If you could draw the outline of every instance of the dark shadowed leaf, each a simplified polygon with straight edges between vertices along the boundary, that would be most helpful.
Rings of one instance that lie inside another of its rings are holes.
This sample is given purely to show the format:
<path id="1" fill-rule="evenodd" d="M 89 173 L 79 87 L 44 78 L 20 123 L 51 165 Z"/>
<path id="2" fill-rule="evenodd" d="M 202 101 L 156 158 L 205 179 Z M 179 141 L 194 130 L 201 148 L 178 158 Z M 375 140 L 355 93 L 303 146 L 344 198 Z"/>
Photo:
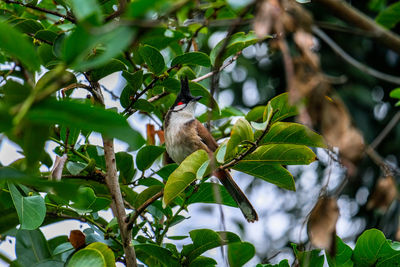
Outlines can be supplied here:
<path id="1" fill-rule="evenodd" d="M 352 260 L 353 250 L 338 237 L 336 237 L 336 254 L 334 258 L 333 258 L 328 254 L 326 254 L 329 267 L 352 267 L 353 265 L 354 264 Z"/>
<path id="2" fill-rule="evenodd" d="M 180 55 L 174 58 L 171 63 L 171 66 L 188 64 L 193 65 L 198 65 L 206 67 L 209 67 L 211 64 L 210 60 L 207 54 L 206 54 L 202 52 L 189 52 L 182 55 Z"/>
<path id="3" fill-rule="evenodd" d="M 126 70 L 126 66 L 120 61 L 115 59 L 111 59 L 106 65 L 99 68 L 93 69 L 91 72 L 91 78 L 93 81 L 97 81 L 115 72 Z"/>
<path id="4" fill-rule="evenodd" d="M 214 259 L 208 257 L 200 256 L 195 259 L 195 260 L 190 263 L 189 267 L 214 267 L 218 264 L 217 263 Z"/>
<path id="5" fill-rule="evenodd" d="M 323 267 L 324 263 L 324 255 L 320 255 L 320 250 L 304 251 L 300 251 L 298 250 L 296 245 L 292 243 L 292 246 L 296 257 L 299 263 L 299 267 Z"/>
<path id="6" fill-rule="evenodd" d="M 96 24 L 100 23 L 102 15 L 101 9 L 98 3 L 98 1 L 94 0 L 87 0 L 83 1 L 79 0 L 69 0 L 70 5 L 71 4 L 74 15 L 76 16 L 79 21 L 87 20 L 94 24 Z"/>
<path id="7" fill-rule="evenodd" d="M 238 147 L 243 141 L 250 141 L 250 142 L 254 141 L 254 136 L 253 131 L 248 121 L 244 119 L 240 118 L 235 124 L 232 129 L 231 134 L 231 136 L 227 144 L 226 152 L 225 156 L 225 160 L 229 160 L 233 158 L 239 150 Z"/>
<path id="8" fill-rule="evenodd" d="M 155 266 L 176 267 L 180 266 L 178 263 L 178 259 L 172 256 L 172 252 L 167 249 L 164 248 L 153 244 L 140 244 L 133 246 L 135 247 L 135 251 L 139 260 L 143 262 L 149 266 Z"/>
<path id="9" fill-rule="evenodd" d="M 155 186 L 151 186 L 143 191 L 138 195 L 134 204 L 135 209 L 136 208 L 139 208 L 143 203 L 161 191 L 163 187 L 163 185 L 153 185 Z"/>
<path id="10" fill-rule="evenodd" d="M 187 204 L 198 203 L 211 203 L 215 204 L 216 203 L 234 207 L 238 207 L 236 203 L 227 191 L 224 186 L 214 183 L 202 183 L 199 187 L 195 194 L 188 199 Z M 217 202 L 217 199 L 220 200 L 221 203 Z M 217 197 L 216 194 L 220 194 Z"/>
<path id="11" fill-rule="evenodd" d="M 19 229 L 17 232 L 15 249 L 18 261 L 22 266 L 31 266 L 35 263 L 51 258 L 51 253 L 50 253 L 48 244 L 45 238 L 42 233 L 39 229 L 33 230 L 25 230 Z"/>
<path id="12" fill-rule="evenodd" d="M 165 67 L 165 64 L 164 59 L 160 52 L 155 48 L 151 46 L 147 45 L 146 45 L 139 48 L 139 52 L 143 59 L 146 63 L 148 66 L 149 70 L 155 74 L 156 75 L 158 75 L 162 73 Z"/>
<path id="13" fill-rule="evenodd" d="M 148 145 L 150 146 L 146 146 L 139 150 L 139 151 L 136 158 L 136 164 L 138 169 L 142 171 L 143 171 L 151 167 L 154 162 L 159 156 L 165 152 L 165 148 L 157 146 L 152 146 Z"/>
<path id="14" fill-rule="evenodd" d="M 376 18 L 376 22 L 385 27 L 386 28 L 391 29 L 397 25 L 400 21 L 400 2 L 397 2 L 392 4 L 385 9 L 380 12 Z"/>
<path id="15" fill-rule="evenodd" d="M 134 175 L 136 171 L 134 167 L 134 164 L 132 155 L 127 153 L 128 152 L 118 152 L 115 154 L 116 158 L 117 169 L 120 171 L 120 176 L 119 174 L 120 179 L 123 183 L 127 183 L 131 182 Z"/>

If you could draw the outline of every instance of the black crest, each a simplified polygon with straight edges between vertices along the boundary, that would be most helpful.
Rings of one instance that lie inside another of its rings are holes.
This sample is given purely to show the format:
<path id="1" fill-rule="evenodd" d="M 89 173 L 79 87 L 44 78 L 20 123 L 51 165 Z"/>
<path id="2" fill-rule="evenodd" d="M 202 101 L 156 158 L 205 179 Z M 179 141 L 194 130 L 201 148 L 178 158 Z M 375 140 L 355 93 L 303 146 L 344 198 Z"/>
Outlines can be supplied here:
<path id="1" fill-rule="evenodd" d="M 185 104 L 189 103 L 191 101 L 197 101 L 201 99 L 201 96 L 197 96 L 197 97 L 192 96 L 190 91 L 188 79 L 189 78 L 185 77 L 181 79 L 181 90 L 173 106 L 177 105 L 179 102 L 183 102 Z"/>

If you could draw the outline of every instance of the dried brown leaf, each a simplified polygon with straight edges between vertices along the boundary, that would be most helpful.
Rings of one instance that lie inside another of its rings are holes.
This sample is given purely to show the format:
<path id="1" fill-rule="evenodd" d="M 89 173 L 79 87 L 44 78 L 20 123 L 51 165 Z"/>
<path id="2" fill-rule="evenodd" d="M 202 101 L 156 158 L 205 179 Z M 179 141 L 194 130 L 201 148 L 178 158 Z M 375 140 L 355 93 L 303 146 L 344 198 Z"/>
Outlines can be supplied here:
<path id="1" fill-rule="evenodd" d="M 77 250 L 84 247 L 85 245 L 85 237 L 84 233 L 79 230 L 73 230 L 70 232 L 69 241 L 73 247 Z"/>
<path id="2" fill-rule="evenodd" d="M 395 199 L 397 195 L 397 190 L 396 183 L 392 175 L 385 177 L 380 177 L 377 182 L 375 186 L 374 190 L 369 199 L 366 206 L 367 209 L 370 210 L 376 209 L 383 213 L 387 211 L 391 204 Z"/>
<path id="3" fill-rule="evenodd" d="M 339 215 L 339 209 L 335 198 L 323 196 L 324 197 L 320 197 L 316 204 L 310 213 L 308 220 L 307 227 L 309 239 L 314 246 L 319 248 L 328 250 L 331 255 L 335 255 L 336 243 L 336 225 Z"/>
<path id="4" fill-rule="evenodd" d="M 151 145 L 155 145 L 155 126 L 152 124 L 146 124 L 146 130 L 148 143 Z"/>

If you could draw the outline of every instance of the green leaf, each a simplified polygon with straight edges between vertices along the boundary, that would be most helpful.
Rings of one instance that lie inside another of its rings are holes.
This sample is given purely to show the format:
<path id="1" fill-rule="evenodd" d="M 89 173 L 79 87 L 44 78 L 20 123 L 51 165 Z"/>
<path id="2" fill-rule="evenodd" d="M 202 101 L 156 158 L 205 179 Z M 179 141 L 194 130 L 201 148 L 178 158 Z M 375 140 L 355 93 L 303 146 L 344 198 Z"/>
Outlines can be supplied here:
<path id="1" fill-rule="evenodd" d="M 136 171 L 134 167 L 134 164 L 132 155 L 131 155 L 126 152 L 118 152 L 115 154 L 116 158 L 116 162 L 117 168 L 120 172 L 120 176 L 119 174 L 120 179 L 123 183 L 127 183 L 131 182 L 134 175 Z"/>
<path id="2" fill-rule="evenodd" d="M 148 145 L 139 150 L 139 151 L 136 158 L 136 162 L 137 168 L 142 171 L 143 171 L 151 167 L 155 160 L 161 155 L 165 152 L 165 148 L 157 146 Z"/>
<path id="3" fill-rule="evenodd" d="M 149 187 L 143 191 L 138 195 L 134 204 L 134 208 L 138 208 L 146 201 L 158 193 L 163 189 L 163 185 L 155 185 Z"/>
<path id="4" fill-rule="evenodd" d="M 263 117 L 263 113 L 266 107 L 267 106 L 257 106 L 249 111 L 246 116 L 245 119 L 249 121 L 261 121 Z"/>
<path id="5" fill-rule="evenodd" d="M 202 52 L 189 52 L 182 55 L 180 55 L 174 58 L 171 63 L 171 66 L 182 65 L 187 64 L 198 65 L 206 67 L 212 66 L 209 58 L 208 55 Z"/>
<path id="6" fill-rule="evenodd" d="M 39 262 L 46 259 L 50 259 L 51 255 L 47 241 L 42 233 L 39 229 L 33 230 L 27 230 L 19 229 L 18 231 L 17 229 L 15 251 L 17 256 L 18 262 L 23 266 L 31 266 L 35 263 Z"/>
<path id="7" fill-rule="evenodd" d="M 234 169 L 248 174 L 264 180 L 285 189 L 295 191 L 295 183 L 293 177 L 288 170 L 280 165 L 276 164 L 277 165 L 262 164 L 259 162 L 244 162 L 240 161 L 238 164 L 232 167 Z"/>
<path id="8" fill-rule="evenodd" d="M 109 205 L 111 201 L 108 199 L 100 197 L 96 197 L 96 196 L 93 189 L 89 187 L 81 187 L 73 197 L 72 200 L 75 202 L 71 206 L 79 211 L 84 212 L 95 212 L 105 208 Z"/>
<path id="9" fill-rule="evenodd" d="M 132 107 L 137 110 L 144 112 L 149 112 L 149 113 L 153 111 L 155 107 L 154 106 L 153 104 L 144 99 L 138 99 L 133 105 Z"/>
<path id="10" fill-rule="evenodd" d="M 400 88 L 397 88 L 393 90 L 390 92 L 390 97 L 400 99 Z"/>
<path id="11" fill-rule="evenodd" d="M 375 19 L 377 23 L 383 26 L 388 29 L 391 29 L 395 27 L 400 21 L 400 2 L 397 2 L 392 4 L 385 9 L 381 11 Z"/>
<path id="12" fill-rule="evenodd" d="M 198 170 L 204 162 L 208 160 L 208 155 L 206 151 L 202 150 L 197 150 L 187 157 L 179 166 L 169 177 L 167 182 L 165 186 L 163 200 L 163 206 L 167 206 L 171 201 L 188 187 L 192 182 L 196 180 L 196 175 Z"/>
<path id="13" fill-rule="evenodd" d="M 211 172 L 210 164 L 210 160 L 208 160 L 204 162 L 197 171 L 196 175 L 196 179 L 201 180 Z"/>
<path id="14" fill-rule="evenodd" d="M 200 256 L 195 259 L 195 260 L 190 263 L 189 267 L 214 267 L 218 264 L 217 263 L 214 259 L 208 257 Z"/>
<path id="15" fill-rule="evenodd" d="M 199 203 L 203 203 L 220 204 L 229 206 L 234 207 L 238 207 L 237 203 L 233 199 L 224 186 L 214 183 L 202 183 L 199 187 L 195 194 L 194 194 L 187 200 L 187 204 Z"/>
<path id="16" fill-rule="evenodd" d="M 268 164 L 273 165 L 277 164 L 288 165 L 300 165 L 309 164 L 318 159 L 312 150 L 307 147 L 303 145 L 279 144 L 269 144 L 258 147 L 254 152 L 252 152 L 239 162 L 242 163 L 251 163 L 256 162 L 260 164 Z"/>
<path id="17" fill-rule="evenodd" d="M 64 267 L 65 263 L 62 261 L 60 261 L 48 259 L 39 262 L 33 265 L 30 266 L 35 267 Z"/>
<path id="18" fill-rule="evenodd" d="M 8 185 L 13 202 L 18 214 L 19 220 L 21 224 L 21 229 L 32 230 L 38 228 L 43 222 L 46 215 L 46 208 L 44 200 L 40 195 L 28 196 L 26 197 L 22 195 L 14 184 L 9 182 Z"/>
<path id="19" fill-rule="evenodd" d="M 239 32 L 232 35 L 228 44 L 225 49 L 225 51 L 221 59 L 221 63 L 227 58 L 230 56 L 234 55 L 245 48 L 249 46 L 258 42 L 259 40 L 253 31 L 246 34 L 243 32 Z M 213 48 L 210 54 L 210 59 L 212 64 L 215 65 L 215 61 L 217 56 L 222 48 L 225 41 L 225 37 Z"/>
<path id="20" fill-rule="evenodd" d="M 107 64 L 107 65 L 94 69 L 91 72 L 91 77 L 92 81 L 98 81 L 103 78 L 113 73 L 121 71 L 126 70 L 126 66 L 120 60 L 112 59 Z"/>
<path id="21" fill-rule="evenodd" d="M 394 266 L 389 263 L 393 260 L 398 260 L 400 256 L 400 251 L 397 251 L 392 248 L 382 232 L 376 229 L 370 229 L 365 231 L 358 239 L 355 246 L 352 258 L 355 266 Z"/>
<path id="22" fill-rule="evenodd" d="M 98 1 L 94 0 L 87 0 L 83 1 L 79 0 L 69 0 L 70 5 L 71 4 L 74 15 L 76 16 L 79 21 L 82 21 L 88 19 L 91 23 L 95 24 L 99 24 L 101 21 L 102 14 L 100 6 L 98 5 Z"/>
<path id="23" fill-rule="evenodd" d="M 296 257 L 299 263 L 299 267 L 323 267 L 324 263 L 324 255 L 320 255 L 320 250 L 304 251 L 299 251 L 297 250 L 297 246 L 294 244 L 292 244 L 293 249 Z"/>
<path id="24" fill-rule="evenodd" d="M 3 22 L 0 22 L 0 49 L 11 56 L 16 58 L 20 60 L 23 65 L 27 66 L 30 70 L 34 71 L 39 70 L 40 64 L 39 65 L 40 60 L 32 44 L 27 41 L 20 32 L 13 28 L 9 25 Z"/>
<path id="25" fill-rule="evenodd" d="M 245 242 L 236 242 L 238 243 L 233 243 L 228 245 L 228 256 L 229 266 L 232 267 L 240 267 L 244 265 L 247 262 L 254 257 L 255 253 L 255 249 L 253 245 L 251 243 Z"/>
<path id="26" fill-rule="evenodd" d="M 233 127 L 231 132 L 231 136 L 227 144 L 226 152 L 225 156 L 225 160 L 229 160 L 233 158 L 239 151 L 239 145 L 244 141 L 250 141 L 250 142 L 254 141 L 254 134 L 252 129 L 248 121 L 242 118 L 239 118 Z"/>
<path id="27" fill-rule="evenodd" d="M 263 121 L 265 121 L 267 116 L 269 107 L 267 106 L 271 106 L 274 112 L 274 114 L 271 120 L 271 123 L 283 120 L 283 119 L 297 115 L 298 113 L 296 106 L 292 106 L 289 104 L 288 97 L 288 93 L 284 93 L 275 97 L 269 101 L 264 112 L 263 117 Z"/>
<path id="28" fill-rule="evenodd" d="M 54 43 L 57 37 L 57 33 L 54 32 L 49 30 L 41 30 L 37 31 L 34 37 L 36 39 L 43 40 L 47 41 L 51 43 Z"/>
<path id="29" fill-rule="evenodd" d="M 160 169 L 157 173 L 162 179 L 166 181 L 171 174 L 178 168 L 178 165 L 175 163 L 171 164 L 166 165 Z"/>
<path id="30" fill-rule="evenodd" d="M 198 83 L 192 82 L 190 80 L 189 84 L 190 90 L 193 96 L 202 96 L 202 97 L 199 101 L 199 103 L 203 104 L 206 106 L 213 107 L 213 110 L 216 110 L 214 111 L 219 112 L 219 108 L 218 104 L 215 100 L 211 95 L 210 93 L 205 87 Z"/>
<path id="31" fill-rule="evenodd" d="M 160 52 L 155 48 L 151 46 L 147 45 L 145 45 L 139 48 L 139 52 L 143 59 L 146 63 L 150 71 L 154 73 L 156 75 L 158 75 L 162 73 L 165 67 L 165 64 L 164 59 Z"/>
<path id="32" fill-rule="evenodd" d="M 215 152 L 214 155 L 217 162 L 222 164 L 226 160 L 224 160 L 226 152 L 227 144 L 227 140 L 220 144 L 219 146 Z"/>
<path id="33" fill-rule="evenodd" d="M 309 129 L 307 126 L 296 123 L 282 122 L 275 122 L 271 127 L 268 132 L 261 141 L 261 144 L 267 144 L 271 143 L 280 144 L 293 144 L 309 146 L 314 147 L 320 147 L 325 148 L 327 147 L 324 141 L 322 136 L 315 132 Z"/>
<path id="34" fill-rule="evenodd" d="M 289 263 L 287 259 L 282 260 L 279 264 L 271 265 L 273 264 L 257 264 L 256 267 L 290 267 Z"/>
<path id="35" fill-rule="evenodd" d="M 126 71 L 123 71 L 122 74 L 123 77 L 131 87 L 134 93 L 135 92 L 141 87 L 143 80 L 143 70 L 140 70 L 133 73 L 130 73 Z"/>
<path id="36" fill-rule="evenodd" d="M 78 162 L 76 162 L 68 161 L 66 165 L 67 170 L 73 175 L 77 175 L 87 167 L 87 164 L 82 163 Z"/>
<path id="37" fill-rule="evenodd" d="M 186 261 L 189 263 L 205 252 L 211 249 L 228 244 L 242 241 L 236 234 L 229 232 L 215 232 L 209 229 L 197 229 L 190 231 L 190 236 L 194 244 L 185 245 L 182 250 L 182 254 L 186 257 Z"/>
<path id="38" fill-rule="evenodd" d="M 180 266 L 177 259 L 173 256 L 172 257 L 172 252 L 169 250 L 153 244 L 139 244 L 134 246 L 136 254 L 138 259 L 149 266 L 155 266 L 176 267 Z"/>
<path id="39" fill-rule="evenodd" d="M 106 263 L 106 267 L 115 267 L 115 257 L 113 252 L 106 244 L 99 242 L 95 242 L 90 244 L 84 249 L 94 249 L 101 253 Z"/>
<path id="40" fill-rule="evenodd" d="M 44 29 L 42 24 L 32 19 L 24 19 L 20 21 L 13 26 L 21 32 L 29 34 L 34 34 L 40 30 L 42 30 Z"/>
<path id="41" fill-rule="evenodd" d="M 69 261 L 66 266 L 69 267 L 86 267 L 90 266 L 103 267 L 107 267 L 107 263 L 106 260 L 102 254 L 102 253 L 95 249 L 93 249 L 86 248 L 78 251 L 74 254 L 73 255 Z"/>
<path id="42" fill-rule="evenodd" d="M 326 253 L 327 260 L 329 265 L 329 267 L 353 267 L 353 263 L 354 264 L 352 260 L 353 250 L 347 245 L 338 237 L 336 237 L 336 252 L 337 250 L 335 257 L 333 258 L 328 254 L 330 253 Z"/>
<path id="43" fill-rule="evenodd" d="M 146 14 L 147 11 L 155 6 L 159 1 L 153 0 L 137 0 L 130 3 L 127 8 L 127 15 L 128 13 L 130 17 L 136 18 L 141 17 Z"/>
<path id="44" fill-rule="evenodd" d="M 113 111 L 104 109 L 96 106 L 92 106 L 71 101 L 57 101 L 49 99 L 31 108 L 26 117 L 28 119 L 33 122 L 51 124 L 58 124 L 65 125 L 86 131 L 94 131 L 102 133 L 107 137 L 114 137 L 126 142 L 129 144 L 131 149 L 135 150 L 141 147 L 145 142 L 144 138 L 136 131 L 131 128 L 125 118 L 121 115 Z"/>

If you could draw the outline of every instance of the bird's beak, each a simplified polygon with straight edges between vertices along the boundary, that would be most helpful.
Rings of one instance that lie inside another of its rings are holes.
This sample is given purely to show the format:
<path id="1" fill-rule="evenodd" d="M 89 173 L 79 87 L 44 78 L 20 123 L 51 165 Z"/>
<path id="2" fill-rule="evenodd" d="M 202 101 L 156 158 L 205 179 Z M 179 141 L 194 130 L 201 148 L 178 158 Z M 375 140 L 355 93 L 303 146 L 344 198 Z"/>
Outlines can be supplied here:
<path id="1" fill-rule="evenodd" d="M 202 97 L 203 96 L 196 96 L 198 97 L 194 97 L 193 100 L 193 101 L 197 101 L 196 102 L 200 100 Z"/>

